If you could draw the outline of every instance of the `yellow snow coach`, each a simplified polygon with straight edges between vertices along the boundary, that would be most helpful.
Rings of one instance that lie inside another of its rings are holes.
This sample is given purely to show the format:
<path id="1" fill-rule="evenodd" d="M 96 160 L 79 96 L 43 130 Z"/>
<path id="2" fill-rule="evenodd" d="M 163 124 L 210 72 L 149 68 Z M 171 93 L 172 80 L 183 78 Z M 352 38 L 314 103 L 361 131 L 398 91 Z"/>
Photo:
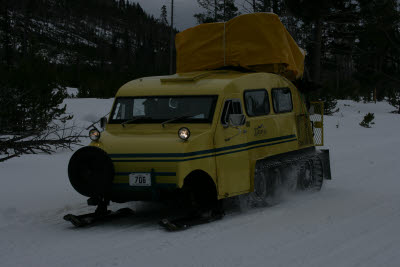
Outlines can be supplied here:
<path id="1" fill-rule="evenodd" d="M 142 78 L 123 85 L 118 91 L 108 120 L 102 119 L 103 132 L 95 128 L 90 131 L 91 145 L 77 150 L 69 162 L 68 173 L 72 186 L 83 195 L 89 197 L 88 204 L 98 206 L 96 213 L 77 216 L 69 214 L 64 218 L 79 227 L 113 214 L 106 209 L 110 201 L 121 203 L 131 201 L 161 201 L 174 198 L 189 206 L 190 214 L 174 220 L 166 219 L 161 222 L 163 226 L 172 230 L 184 228 L 194 223 L 222 218 L 220 200 L 242 194 L 253 207 L 267 205 L 278 187 L 284 185 L 293 190 L 320 190 L 324 179 L 331 179 L 328 150 L 319 150 L 315 148 L 323 143 L 323 107 L 321 103 L 306 103 L 304 95 L 290 82 L 303 77 L 304 53 L 293 40 L 275 14 L 257 13 L 238 17 L 226 23 L 203 24 L 179 33 L 176 38 L 177 56 L 177 75 Z"/>

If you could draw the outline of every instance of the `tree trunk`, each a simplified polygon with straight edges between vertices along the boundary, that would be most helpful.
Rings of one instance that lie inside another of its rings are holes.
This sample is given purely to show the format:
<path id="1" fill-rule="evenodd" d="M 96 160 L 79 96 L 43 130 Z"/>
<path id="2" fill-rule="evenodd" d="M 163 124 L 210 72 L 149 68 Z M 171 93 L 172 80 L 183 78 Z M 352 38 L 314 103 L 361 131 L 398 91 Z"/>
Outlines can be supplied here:
<path id="1" fill-rule="evenodd" d="M 279 13 L 277 0 L 273 0 L 272 7 L 272 12 L 278 15 L 280 15 L 277 13 Z"/>
<path id="2" fill-rule="evenodd" d="M 272 11 L 268 8 L 270 8 L 270 0 L 263 0 L 263 10 L 261 11 L 265 12 L 269 12 Z"/>
<path id="3" fill-rule="evenodd" d="M 319 18 L 315 21 L 314 36 L 314 42 L 312 54 L 312 78 L 314 82 L 319 83 L 321 79 L 321 53 L 322 33 L 322 22 L 321 18 Z"/>
<path id="4" fill-rule="evenodd" d="M 170 61 L 169 72 L 171 76 L 174 72 L 173 68 L 173 64 L 174 56 L 173 58 L 174 46 L 174 21 L 173 23 L 174 15 L 174 1 L 172 0 L 171 3 L 171 19 L 170 36 Z"/>
<path id="5" fill-rule="evenodd" d="M 223 9 L 223 20 L 224 22 L 227 21 L 226 16 L 226 0 L 224 0 Z"/>
<path id="6" fill-rule="evenodd" d="M 217 0 L 215 0 L 214 3 L 214 21 L 217 22 L 217 10 L 218 12 L 217 7 L 218 3 L 217 5 Z"/>
<path id="7" fill-rule="evenodd" d="M 13 51 L 11 43 L 11 35 L 12 33 L 9 14 L 8 13 L 8 8 L 7 3 L 2 14 L 4 16 L 3 25 L 1 25 L 3 29 L 3 40 L 0 41 L 2 41 L 5 54 L 4 55 L 6 63 L 6 68 L 8 69 L 11 67 L 12 63 L 12 55 Z"/>

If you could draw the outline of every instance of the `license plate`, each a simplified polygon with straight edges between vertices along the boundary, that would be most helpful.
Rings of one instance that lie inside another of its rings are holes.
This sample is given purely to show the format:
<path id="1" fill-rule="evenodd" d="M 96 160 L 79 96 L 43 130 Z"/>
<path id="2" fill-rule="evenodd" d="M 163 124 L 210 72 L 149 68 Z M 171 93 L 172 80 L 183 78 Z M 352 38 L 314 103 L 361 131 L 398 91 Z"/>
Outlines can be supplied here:
<path id="1" fill-rule="evenodd" d="M 129 182 L 130 186 L 151 186 L 151 174 L 149 173 L 131 173 L 129 176 Z"/>

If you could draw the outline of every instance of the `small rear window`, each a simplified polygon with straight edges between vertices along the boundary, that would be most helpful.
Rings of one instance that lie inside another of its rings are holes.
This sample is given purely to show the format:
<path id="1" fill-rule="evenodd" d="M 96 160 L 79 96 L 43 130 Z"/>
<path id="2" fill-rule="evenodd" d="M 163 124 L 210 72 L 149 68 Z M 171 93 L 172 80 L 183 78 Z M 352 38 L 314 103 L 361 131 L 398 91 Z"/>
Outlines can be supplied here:
<path id="1" fill-rule="evenodd" d="M 275 88 L 273 89 L 272 90 L 272 97 L 274 112 L 277 113 L 282 113 L 291 112 L 293 109 L 292 97 L 291 92 L 289 88 Z"/>
<path id="2" fill-rule="evenodd" d="M 249 90 L 244 93 L 246 111 L 249 117 L 250 116 L 260 116 L 269 114 L 270 110 L 270 105 L 269 101 L 268 92 L 264 89 L 259 89 L 257 90 Z"/>

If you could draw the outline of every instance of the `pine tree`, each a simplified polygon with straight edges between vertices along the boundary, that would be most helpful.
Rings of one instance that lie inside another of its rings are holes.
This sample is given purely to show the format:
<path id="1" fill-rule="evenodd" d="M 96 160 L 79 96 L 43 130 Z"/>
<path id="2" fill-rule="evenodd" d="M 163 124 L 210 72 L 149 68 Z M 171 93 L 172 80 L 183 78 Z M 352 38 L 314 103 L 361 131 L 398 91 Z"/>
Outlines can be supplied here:
<path id="1" fill-rule="evenodd" d="M 119 0 L 118 5 L 119 8 L 121 9 L 125 9 L 126 8 L 126 4 L 125 0 Z"/>
<path id="2" fill-rule="evenodd" d="M 392 106 L 396 108 L 395 112 L 399 114 L 400 114 L 400 89 L 398 88 L 391 90 L 391 91 L 389 95 L 388 101 Z"/>
<path id="3" fill-rule="evenodd" d="M 400 30 L 400 14 L 397 0 L 377 1 L 373 1 L 359 0 L 360 14 L 361 18 L 360 25 L 357 31 L 358 42 L 355 44 L 358 52 L 355 58 L 357 70 L 356 77 L 361 86 L 361 92 L 367 101 L 371 100 L 371 93 L 375 90 L 377 91 L 378 99 L 382 99 L 384 95 L 390 95 L 393 88 L 400 88 Z"/>
<path id="4" fill-rule="evenodd" d="M 160 22 L 165 25 L 169 25 L 168 20 L 167 9 L 166 5 L 164 5 L 161 7 Z"/>
<path id="5" fill-rule="evenodd" d="M 11 66 L 12 62 L 12 57 L 13 51 L 11 41 L 11 37 L 12 31 L 10 23 L 10 18 L 9 13 L 8 2 L 3 3 L 3 1 L 0 2 L 2 4 L 0 17 L 1 15 L 3 18 L 1 25 L 0 23 L 0 28 L 2 33 L 0 41 L 2 45 L 1 44 L 0 51 L 0 63 L 5 65 L 8 69 Z"/>
<path id="6" fill-rule="evenodd" d="M 224 22 L 229 20 L 239 15 L 240 14 L 234 0 L 197 0 L 200 6 L 205 9 L 205 13 L 198 13 L 194 15 L 200 25 L 202 23 L 219 22 Z"/>
<path id="7" fill-rule="evenodd" d="M 272 12 L 280 16 L 282 12 L 283 6 L 284 5 L 283 0 L 245 0 L 243 4 L 243 6 L 244 10 L 248 13 L 263 12 Z"/>
<path id="8" fill-rule="evenodd" d="M 376 124 L 373 121 L 375 117 L 374 118 L 374 113 L 369 113 L 365 115 L 363 119 L 359 124 L 361 126 L 365 128 L 371 128 L 371 124 Z"/>
<path id="9" fill-rule="evenodd" d="M 324 19 L 328 16 L 330 11 L 333 6 L 335 0 L 306 0 L 302 1 L 292 0 L 286 0 L 286 4 L 290 12 L 295 16 L 303 20 L 303 21 L 312 23 L 314 27 L 313 34 L 313 39 L 311 51 L 311 76 L 313 81 L 318 83 L 321 82 L 321 58 L 322 40 L 324 28 Z"/>
<path id="10" fill-rule="evenodd" d="M 20 61 L 20 65 L 14 66 L 8 69 L 0 69 L 2 76 L 8 79 L 0 79 L 0 90 L 2 93 L 0 97 L 0 116 L 2 120 L 1 130 L 0 134 L 28 132 L 39 132 L 44 130 L 50 122 L 54 119 L 63 117 L 66 108 L 59 106 L 65 98 L 65 89 L 57 84 L 54 73 L 54 70 L 39 57 L 30 54 Z"/>

